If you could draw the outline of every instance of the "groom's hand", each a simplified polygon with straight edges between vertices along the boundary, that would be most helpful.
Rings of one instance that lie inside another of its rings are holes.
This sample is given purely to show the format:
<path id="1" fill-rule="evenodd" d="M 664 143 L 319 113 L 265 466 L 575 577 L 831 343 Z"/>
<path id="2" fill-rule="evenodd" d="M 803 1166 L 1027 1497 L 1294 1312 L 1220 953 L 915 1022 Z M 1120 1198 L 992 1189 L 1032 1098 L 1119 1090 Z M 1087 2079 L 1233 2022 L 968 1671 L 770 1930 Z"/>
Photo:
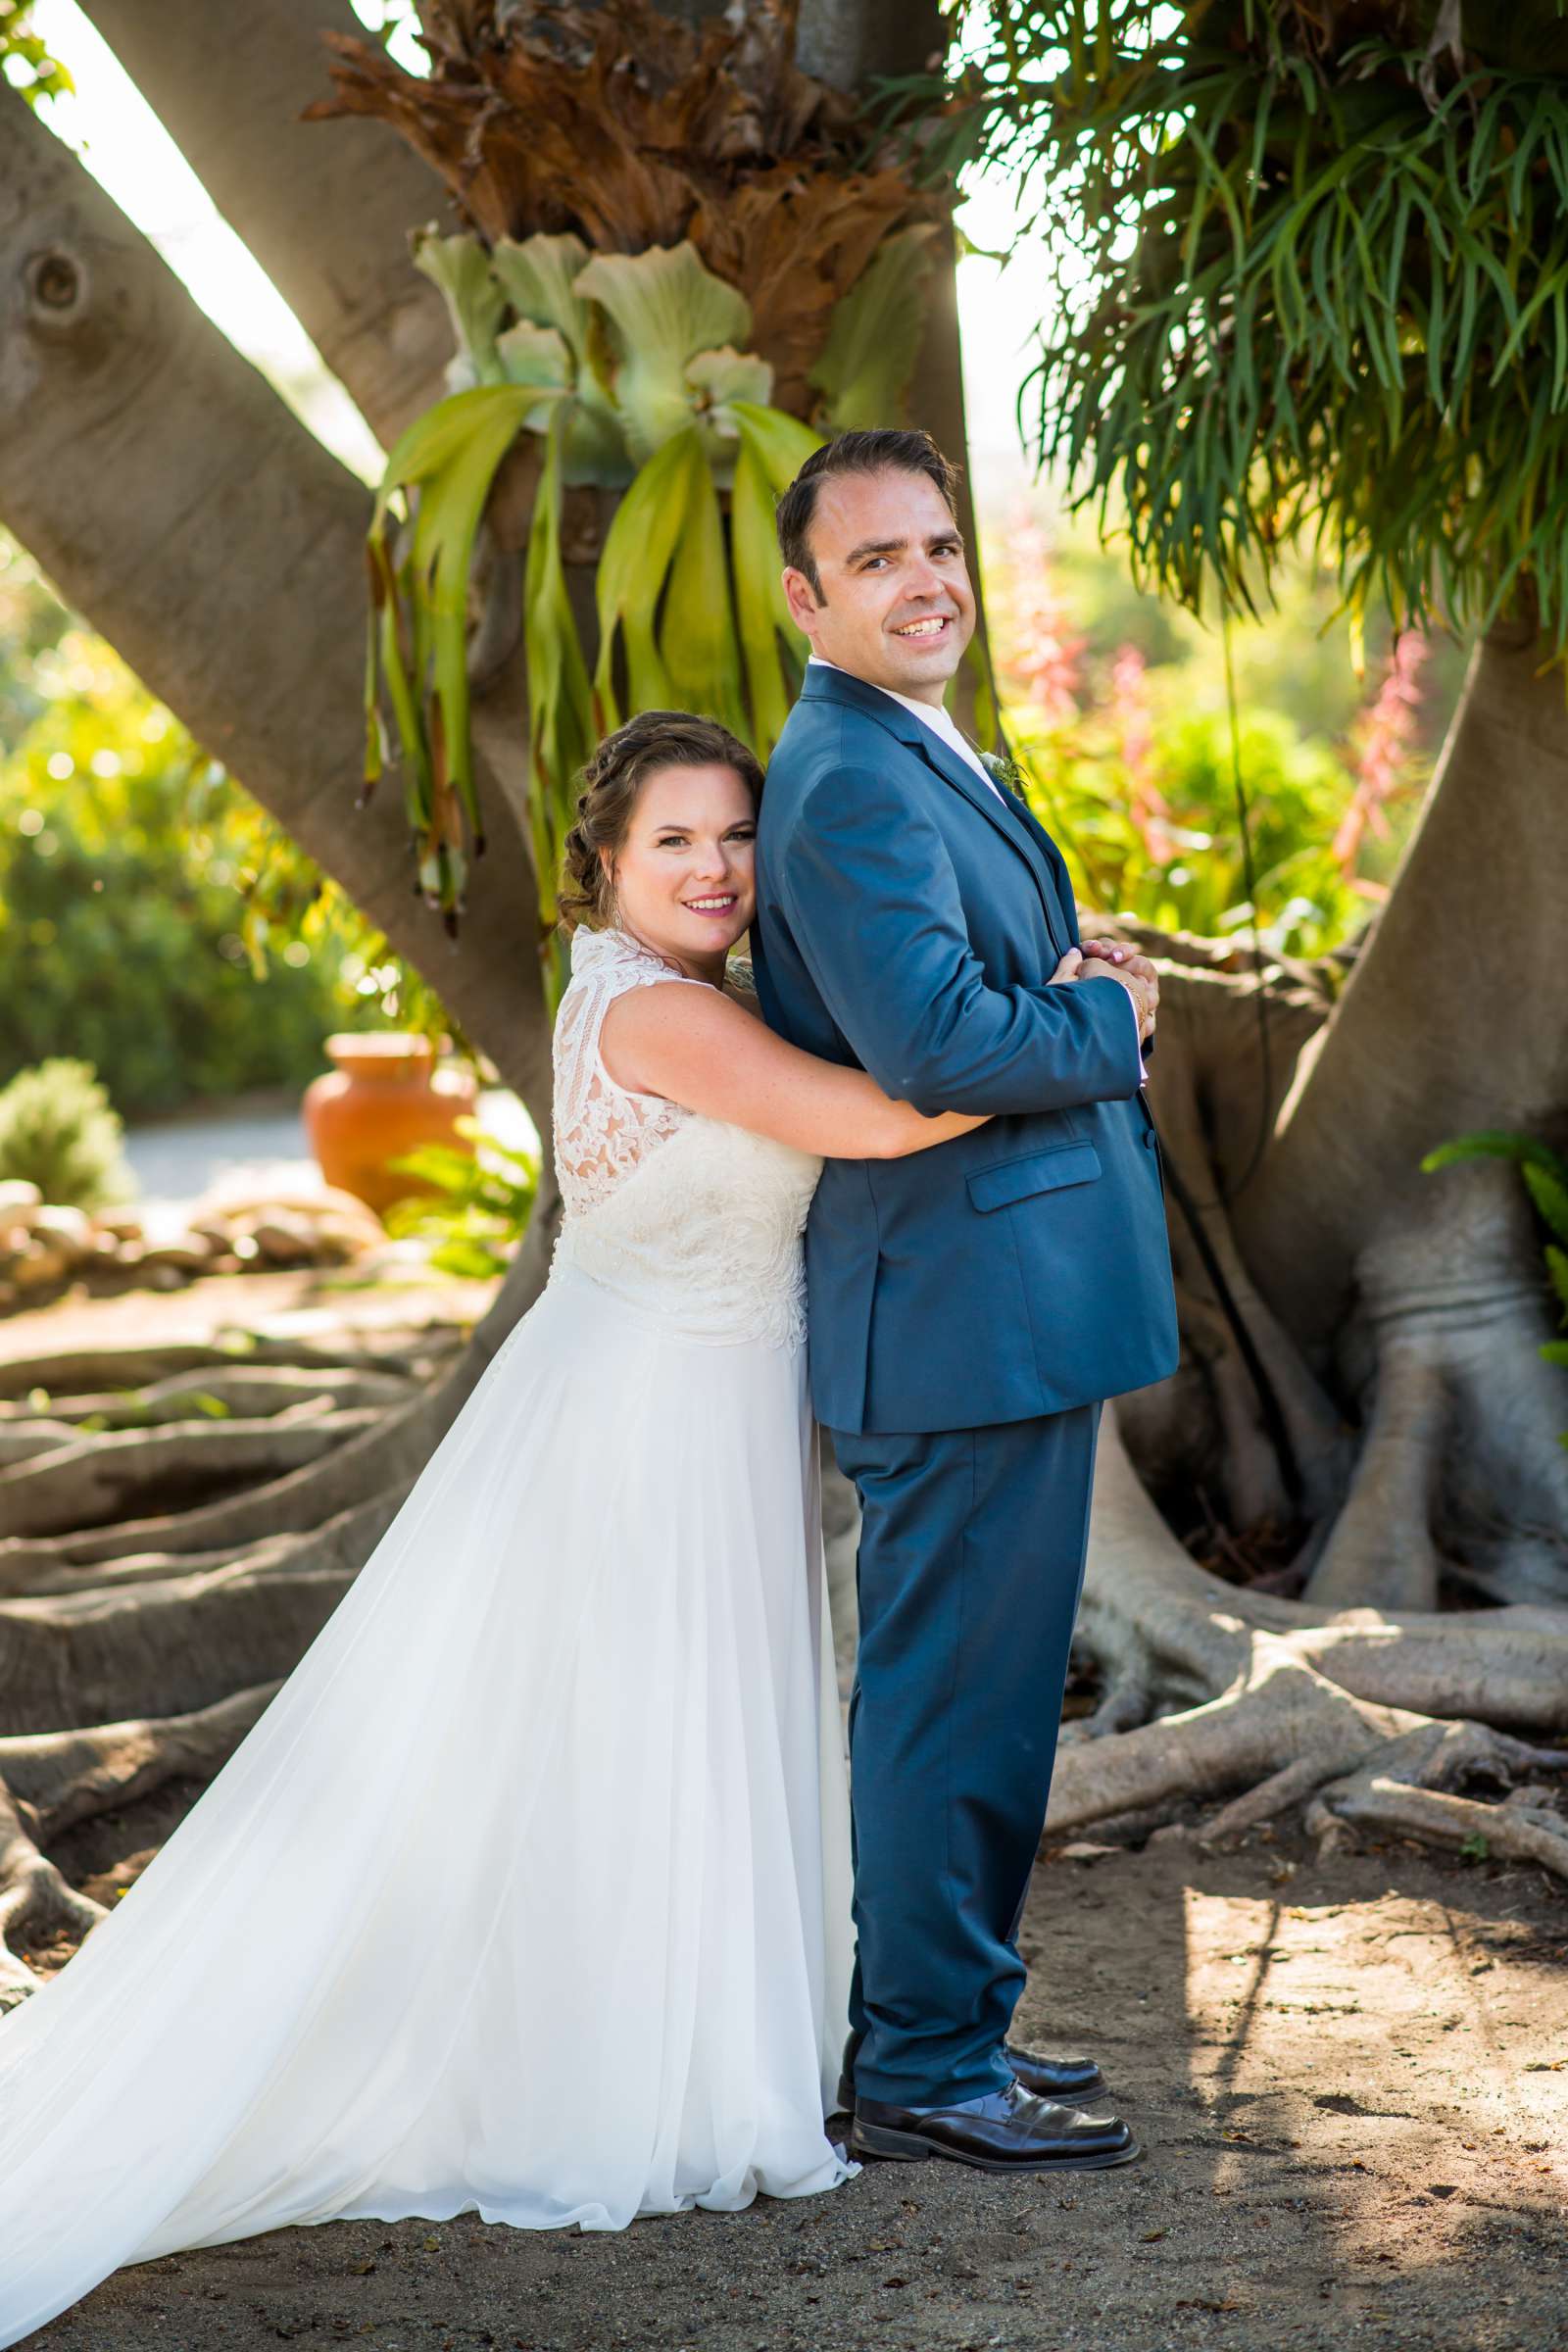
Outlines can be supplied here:
<path id="1" fill-rule="evenodd" d="M 1151 959 L 1111 939 L 1092 939 L 1082 942 L 1082 960 L 1078 972 L 1064 977 L 1109 976 L 1120 980 L 1134 998 L 1138 1012 L 1140 1043 L 1147 1042 L 1152 1032 L 1157 1011 L 1159 988 L 1156 968 Z"/>

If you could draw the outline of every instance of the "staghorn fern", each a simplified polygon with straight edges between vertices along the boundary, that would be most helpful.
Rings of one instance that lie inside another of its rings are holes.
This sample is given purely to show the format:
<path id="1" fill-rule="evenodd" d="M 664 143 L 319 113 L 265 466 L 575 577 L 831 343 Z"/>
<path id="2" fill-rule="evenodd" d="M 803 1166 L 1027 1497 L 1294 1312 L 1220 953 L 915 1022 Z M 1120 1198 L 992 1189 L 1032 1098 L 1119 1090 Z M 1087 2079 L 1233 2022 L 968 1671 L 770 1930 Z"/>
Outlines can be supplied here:
<path id="1" fill-rule="evenodd" d="M 575 776 L 599 735 L 641 708 L 685 707 L 718 717 L 766 758 L 801 678 L 802 658 L 779 586 L 772 518 L 775 500 L 820 438 L 813 428 L 770 404 L 773 370 L 757 353 L 738 348 L 753 331 L 749 302 L 707 269 L 691 242 L 633 255 L 596 254 L 569 232 L 502 241 L 488 254 L 473 235 L 416 237 L 415 261 L 442 288 L 458 342 L 447 397 L 411 424 L 390 455 L 368 540 L 371 597 L 367 679 L 367 795 L 381 775 L 387 749 L 384 703 L 399 744 L 420 889 L 455 930 L 470 858 L 482 852 L 468 734 L 467 587 L 474 543 L 496 471 L 520 435 L 544 444 L 526 559 L 523 605 L 529 698 L 531 828 L 547 986 L 558 987 L 555 888 Z M 891 240 L 837 311 L 817 374 L 828 428 L 864 414 L 893 414 L 917 344 L 927 254 L 919 229 Z M 583 483 L 623 492 L 602 548 L 597 576 L 598 659 L 591 674 L 570 603 L 561 549 L 564 490 Z"/>

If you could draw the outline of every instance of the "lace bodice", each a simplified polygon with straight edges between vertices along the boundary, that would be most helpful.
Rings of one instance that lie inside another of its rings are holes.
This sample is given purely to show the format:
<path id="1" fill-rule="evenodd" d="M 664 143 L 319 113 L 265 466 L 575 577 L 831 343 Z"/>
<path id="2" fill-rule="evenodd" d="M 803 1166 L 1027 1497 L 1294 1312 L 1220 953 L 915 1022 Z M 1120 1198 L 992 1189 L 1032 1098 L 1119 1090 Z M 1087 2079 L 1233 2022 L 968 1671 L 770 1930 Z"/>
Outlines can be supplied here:
<path id="1" fill-rule="evenodd" d="M 628 1306 L 689 1337 L 715 1342 L 763 1340 L 775 1345 L 799 1345 L 806 1335 L 801 1236 L 821 1165 L 819 1158 L 656 1097 L 623 1089 L 609 1075 L 599 1046 L 609 1004 L 630 988 L 665 982 L 704 987 L 626 932 L 578 930 L 573 937 L 570 980 L 561 1004 L 555 1031 L 554 1143 L 564 1211 L 551 1273 L 570 1267 L 619 1295 Z"/>

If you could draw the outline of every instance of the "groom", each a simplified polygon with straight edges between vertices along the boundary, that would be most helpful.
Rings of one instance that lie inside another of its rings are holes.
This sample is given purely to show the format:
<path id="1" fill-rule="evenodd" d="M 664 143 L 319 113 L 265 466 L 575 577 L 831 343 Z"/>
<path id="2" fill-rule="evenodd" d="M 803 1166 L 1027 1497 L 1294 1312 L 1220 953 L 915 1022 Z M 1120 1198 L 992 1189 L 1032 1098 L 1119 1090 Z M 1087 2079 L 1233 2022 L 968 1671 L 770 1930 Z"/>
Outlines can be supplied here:
<path id="1" fill-rule="evenodd" d="M 976 619 L 948 461 L 924 432 L 847 431 L 810 457 L 779 502 L 777 521 L 789 609 L 811 647 L 806 680 L 768 769 L 760 818 L 755 964 L 767 1022 L 802 1049 L 867 1069 L 888 1093 L 925 1110 L 988 1114 L 972 1134 L 900 1160 L 827 1162 L 810 1211 L 807 1244 L 812 1404 L 861 1500 L 858 1664 L 850 1719 L 858 1947 L 846 2066 L 858 2154 L 942 2155 L 1002 2172 L 1116 2165 L 1140 2153 L 1125 2123 L 1090 2103 L 1105 2086 L 1092 2062 L 1043 2060 L 1005 2040 L 1025 1973 L 1014 1941 L 1046 1811 L 1082 1567 L 1101 1400 L 1165 1377 L 1178 1358 L 1158 1150 L 1140 1083 L 1158 989 L 1149 961 L 1080 938 L 1061 856 L 1020 800 L 1001 788 L 942 707 Z"/>

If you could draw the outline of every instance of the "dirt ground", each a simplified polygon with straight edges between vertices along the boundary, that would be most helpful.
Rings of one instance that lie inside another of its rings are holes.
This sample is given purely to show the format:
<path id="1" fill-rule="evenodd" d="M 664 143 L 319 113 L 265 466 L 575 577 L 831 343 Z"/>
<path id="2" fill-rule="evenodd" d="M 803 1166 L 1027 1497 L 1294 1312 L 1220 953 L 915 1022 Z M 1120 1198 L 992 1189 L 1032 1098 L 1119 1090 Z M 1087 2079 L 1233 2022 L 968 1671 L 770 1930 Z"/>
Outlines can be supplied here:
<path id="1" fill-rule="evenodd" d="M 738 2217 L 697 2213 L 641 2222 L 620 2235 L 518 2232 L 464 2216 L 448 2224 L 339 2224 L 288 2230 L 122 2272 L 27 2342 L 39 2352 L 257 2352 L 281 2340 L 308 2348 L 355 2342 L 381 2352 L 596 2352 L 616 2346 L 699 2352 L 1164 2352 L 1164 2347 L 1336 2347 L 1350 2339 L 1393 2352 L 1546 2352 L 1568 2347 L 1568 1898 L 1537 1872 L 1439 1860 L 1402 1843 L 1318 1862 L 1304 1842 L 1284 1836 L 1213 1857 L 1177 1838 L 1087 1861 L 1043 1859 L 1026 1918 L 1023 2038 L 1099 2056 L 1148 2153 L 1115 2172 L 1004 2182 L 945 2163 L 872 2166 L 836 2192 L 797 2203 L 763 2200 Z M 85 1877 L 148 1829 L 131 1818 L 99 1824 L 75 1860 Z"/>
<path id="2" fill-rule="evenodd" d="M 1238 1853 L 1208 1856 L 1179 1835 L 1088 1860 L 1043 1857 L 1022 1934 L 1031 1972 L 1019 2035 L 1046 2048 L 1096 2054 L 1148 2151 L 1141 2163 L 1111 2172 L 1005 2183 L 946 2163 L 876 2165 L 826 2197 L 640 2222 L 622 2235 L 519 2232 L 475 2220 L 296 2229 L 122 2272 L 28 2341 L 39 2352 L 241 2352 L 358 2343 L 375 2352 L 1150 2352 L 1357 2343 L 1410 2352 L 1568 2352 L 1568 1891 L 1538 1872 L 1438 1858 L 1399 1840 L 1320 1861 L 1298 1837 L 1259 1833 Z M 182 1295 L 63 1305 L 0 1325 L 0 1357 L 85 1340 L 201 1337 L 222 1323 L 371 1331 L 475 1317 L 483 1286 L 326 1293 L 301 1275 L 202 1283 Z M 187 1783 L 82 1826 L 55 1850 L 72 1877 L 103 1897 L 132 1878 L 198 1791 Z"/>

